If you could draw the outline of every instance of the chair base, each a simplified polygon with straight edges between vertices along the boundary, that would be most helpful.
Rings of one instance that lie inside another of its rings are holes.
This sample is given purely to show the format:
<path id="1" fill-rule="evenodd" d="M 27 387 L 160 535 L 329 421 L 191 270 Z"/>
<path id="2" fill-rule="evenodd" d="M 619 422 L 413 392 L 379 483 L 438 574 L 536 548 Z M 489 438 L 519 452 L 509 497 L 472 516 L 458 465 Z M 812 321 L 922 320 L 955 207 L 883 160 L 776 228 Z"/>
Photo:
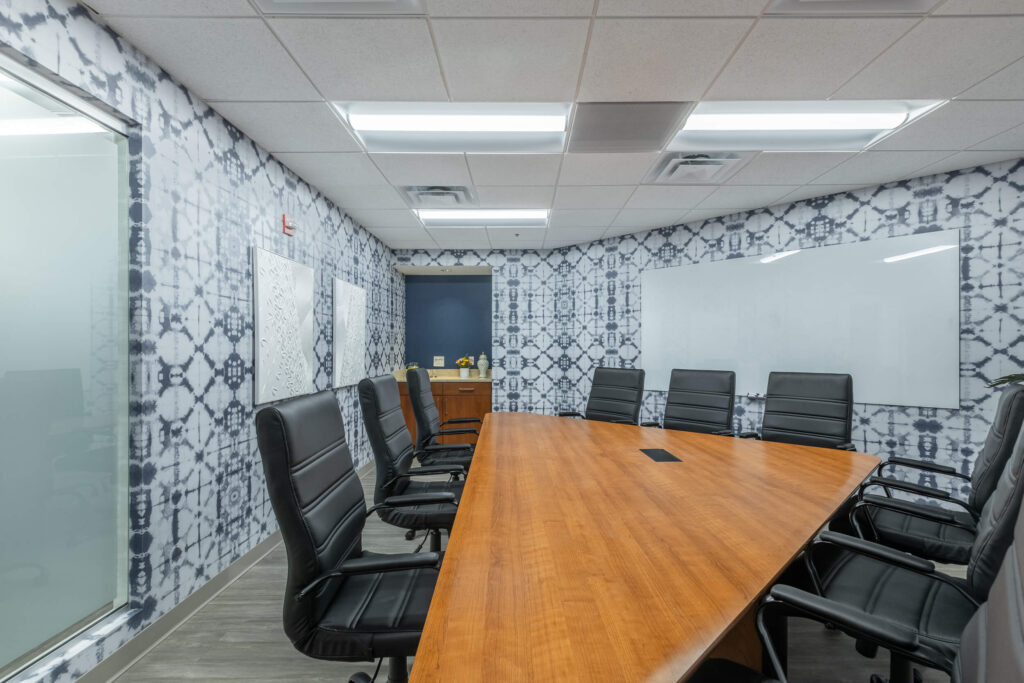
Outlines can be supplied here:
<path id="1" fill-rule="evenodd" d="M 408 672 L 407 661 L 405 657 L 390 657 L 388 660 L 388 683 L 408 683 Z M 348 683 L 372 683 L 373 678 L 365 672 L 358 672 L 349 677 Z"/>

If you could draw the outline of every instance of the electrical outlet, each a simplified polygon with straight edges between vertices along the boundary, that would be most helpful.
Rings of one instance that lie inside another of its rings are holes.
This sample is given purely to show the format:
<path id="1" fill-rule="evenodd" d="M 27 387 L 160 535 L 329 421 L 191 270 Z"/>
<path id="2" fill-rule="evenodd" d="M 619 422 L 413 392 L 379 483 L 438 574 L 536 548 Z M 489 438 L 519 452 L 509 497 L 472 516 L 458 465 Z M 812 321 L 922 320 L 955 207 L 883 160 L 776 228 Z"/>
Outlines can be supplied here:
<path id="1" fill-rule="evenodd" d="M 433 356 L 433 365 L 435 368 L 439 367 L 444 368 L 444 356 Z"/>

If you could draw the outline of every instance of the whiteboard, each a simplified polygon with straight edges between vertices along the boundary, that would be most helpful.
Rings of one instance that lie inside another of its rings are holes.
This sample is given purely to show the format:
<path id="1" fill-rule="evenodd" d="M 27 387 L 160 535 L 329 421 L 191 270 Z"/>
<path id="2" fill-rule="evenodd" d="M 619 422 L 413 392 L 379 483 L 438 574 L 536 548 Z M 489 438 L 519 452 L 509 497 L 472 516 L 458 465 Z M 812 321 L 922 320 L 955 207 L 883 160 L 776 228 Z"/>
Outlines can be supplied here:
<path id="1" fill-rule="evenodd" d="M 777 258 L 761 256 L 643 271 L 641 278 L 641 358 L 648 389 L 666 391 L 672 368 L 735 370 L 738 394 L 764 394 L 770 370 L 851 373 L 856 403 L 948 408 L 959 408 L 959 232 L 942 231 L 802 250 Z"/>

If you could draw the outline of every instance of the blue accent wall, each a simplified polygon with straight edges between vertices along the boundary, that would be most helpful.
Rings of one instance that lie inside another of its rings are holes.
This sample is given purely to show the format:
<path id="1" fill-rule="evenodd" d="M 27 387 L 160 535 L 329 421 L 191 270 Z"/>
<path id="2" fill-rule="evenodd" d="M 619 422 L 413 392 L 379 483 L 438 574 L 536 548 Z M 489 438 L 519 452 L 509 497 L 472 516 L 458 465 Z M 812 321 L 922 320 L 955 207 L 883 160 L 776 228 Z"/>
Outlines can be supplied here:
<path id="1" fill-rule="evenodd" d="M 433 367 L 433 355 L 444 355 L 446 368 L 454 368 L 456 359 L 465 354 L 477 358 L 482 351 L 491 359 L 492 327 L 492 276 L 406 276 L 406 335 L 405 362 L 417 361 L 424 368 Z"/>

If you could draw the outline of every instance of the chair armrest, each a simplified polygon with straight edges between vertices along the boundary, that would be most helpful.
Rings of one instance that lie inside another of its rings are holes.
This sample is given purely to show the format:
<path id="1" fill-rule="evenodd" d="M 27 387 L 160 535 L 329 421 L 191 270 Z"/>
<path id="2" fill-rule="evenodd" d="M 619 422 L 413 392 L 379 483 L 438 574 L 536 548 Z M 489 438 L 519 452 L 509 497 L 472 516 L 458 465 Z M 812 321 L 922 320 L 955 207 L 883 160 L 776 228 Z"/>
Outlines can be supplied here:
<path id="1" fill-rule="evenodd" d="M 726 436 L 735 437 L 736 435 L 735 431 L 731 429 L 721 430 L 712 432 L 713 435 Z"/>
<path id="2" fill-rule="evenodd" d="M 627 420 L 611 420 L 613 421 L 609 421 L 613 424 L 620 424 L 631 425 L 635 426 L 638 424 L 636 422 Z"/>
<path id="3" fill-rule="evenodd" d="M 557 413 L 557 417 L 575 417 L 584 418 L 584 415 L 578 412 L 574 411 L 561 411 Z"/>
<path id="4" fill-rule="evenodd" d="M 942 490 L 887 478 L 883 477 L 872 476 L 861 487 L 862 491 L 872 486 L 877 486 L 885 488 L 890 488 L 910 493 L 913 493 L 942 500 L 950 499 L 951 495 L 947 492 Z"/>
<path id="5" fill-rule="evenodd" d="M 433 551 L 423 553 L 409 553 L 355 558 L 346 560 L 337 568 L 319 576 L 299 591 L 294 598 L 298 601 L 302 599 L 319 585 L 332 578 L 348 575 L 397 571 L 419 568 L 436 567 L 440 564 L 441 554 Z"/>
<path id="6" fill-rule="evenodd" d="M 442 425 L 453 424 L 482 423 L 482 419 L 478 418 L 454 418 L 442 423 Z"/>
<path id="7" fill-rule="evenodd" d="M 887 467 L 905 467 L 969 480 L 971 478 L 966 475 L 962 474 L 954 468 L 950 466 L 933 463 L 921 460 L 892 456 L 878 466 L 878 472 Z"/>
<path id="8" fill-rule="evenodd" d="M 403 473 L 398 474 L 383 485 L 383 488 L 387 489 L 400 479 L 420 476 L 424 476 L 442 474 L 453 474 L 466 475 L 465 468 L 460 465 L 428 465 L 410 469 Z M 385 503 L 392 499 L 388 498 Z M 393 498 L 399 498 L 402 496 L 397 496 Z M 395 504 L 391 507 L 397 507 Z"/>
<path id="9" fill-rule="evenodd" d="M 893 498 L 887 498 L 879 496 L 873 496 L 869 498 L 862 498 L 856 507 L 875 507 L 943 523 L 956 524 L 957 520 L 951 511 L 935 506 L 924 507 L 909 501 Z"/>
<path id="10" fill-rule="evenodd" d="M 832 544 L 851 551 L 922 573 L 931 574 L 935 572 L 935 566 L 933 562 L 919 558 L 913 555 L 878 544 L 855 537 L 826 530 L 819 535 L 818 542 Z"/>
<path id="11" fill-rule="evenodd" d="M 648 427 L 654 427 L 661 428 L 662 426 L 661 424 L 657 422 L 652 421 L 650 422 L 644 422 L 639 426 Z"/>
<path id="12" fill-rule="evenodd" d="M 459 450 L 472 450 L 473 446 L 470 444 L 431 444 L 420 448 L 419 453 L 428 453 L 444 451 Z"/>
<path id="13" fill-rule="evenodd" d="M 856 451 L 856 447 L 854 443 L 846 442 L 848 443 L 839 444 L 833 447 L 836 449 L 847 451 Z"/>
<path id="14" fill-rule="evenodd" d="M 446 503 L 457 507 L 457 503 L 455 498 L 455 494 L 451 492 L 432 492 L 430 493 L 408 494 L 388 497 L 381 503 L 376 504 L 367 510 L 367 515 L 384 509 L 414 506 L 432 504 L 441 504 Z"/>
<path id="15" fill-rule="evenodd" d="M 454 429 L 443 429 L 439 430 L 438 435 L 446 436 L 447 435 L 470 434 L 479 434 L 478 430 L 471 428 L 458 428 Z"/>
<path id="16" fill-rule="evenodd" d="M 748 432 L 741 432 L 738 436 L 739 438 L 748 439 L 760 439 L 760 435 L 757 432 L 752 431 Z"/>
<path id="17" fill-rule="evenodd" d="M 918 633 L 894 623 L 857 609 L 790 586 L 776 585 L 770 589 L 770 598 L 817 620 L 835 625 L 841 630 L 878 642 L 883 645 L 907 651 L 916 649 L 919 644 Z"/>

